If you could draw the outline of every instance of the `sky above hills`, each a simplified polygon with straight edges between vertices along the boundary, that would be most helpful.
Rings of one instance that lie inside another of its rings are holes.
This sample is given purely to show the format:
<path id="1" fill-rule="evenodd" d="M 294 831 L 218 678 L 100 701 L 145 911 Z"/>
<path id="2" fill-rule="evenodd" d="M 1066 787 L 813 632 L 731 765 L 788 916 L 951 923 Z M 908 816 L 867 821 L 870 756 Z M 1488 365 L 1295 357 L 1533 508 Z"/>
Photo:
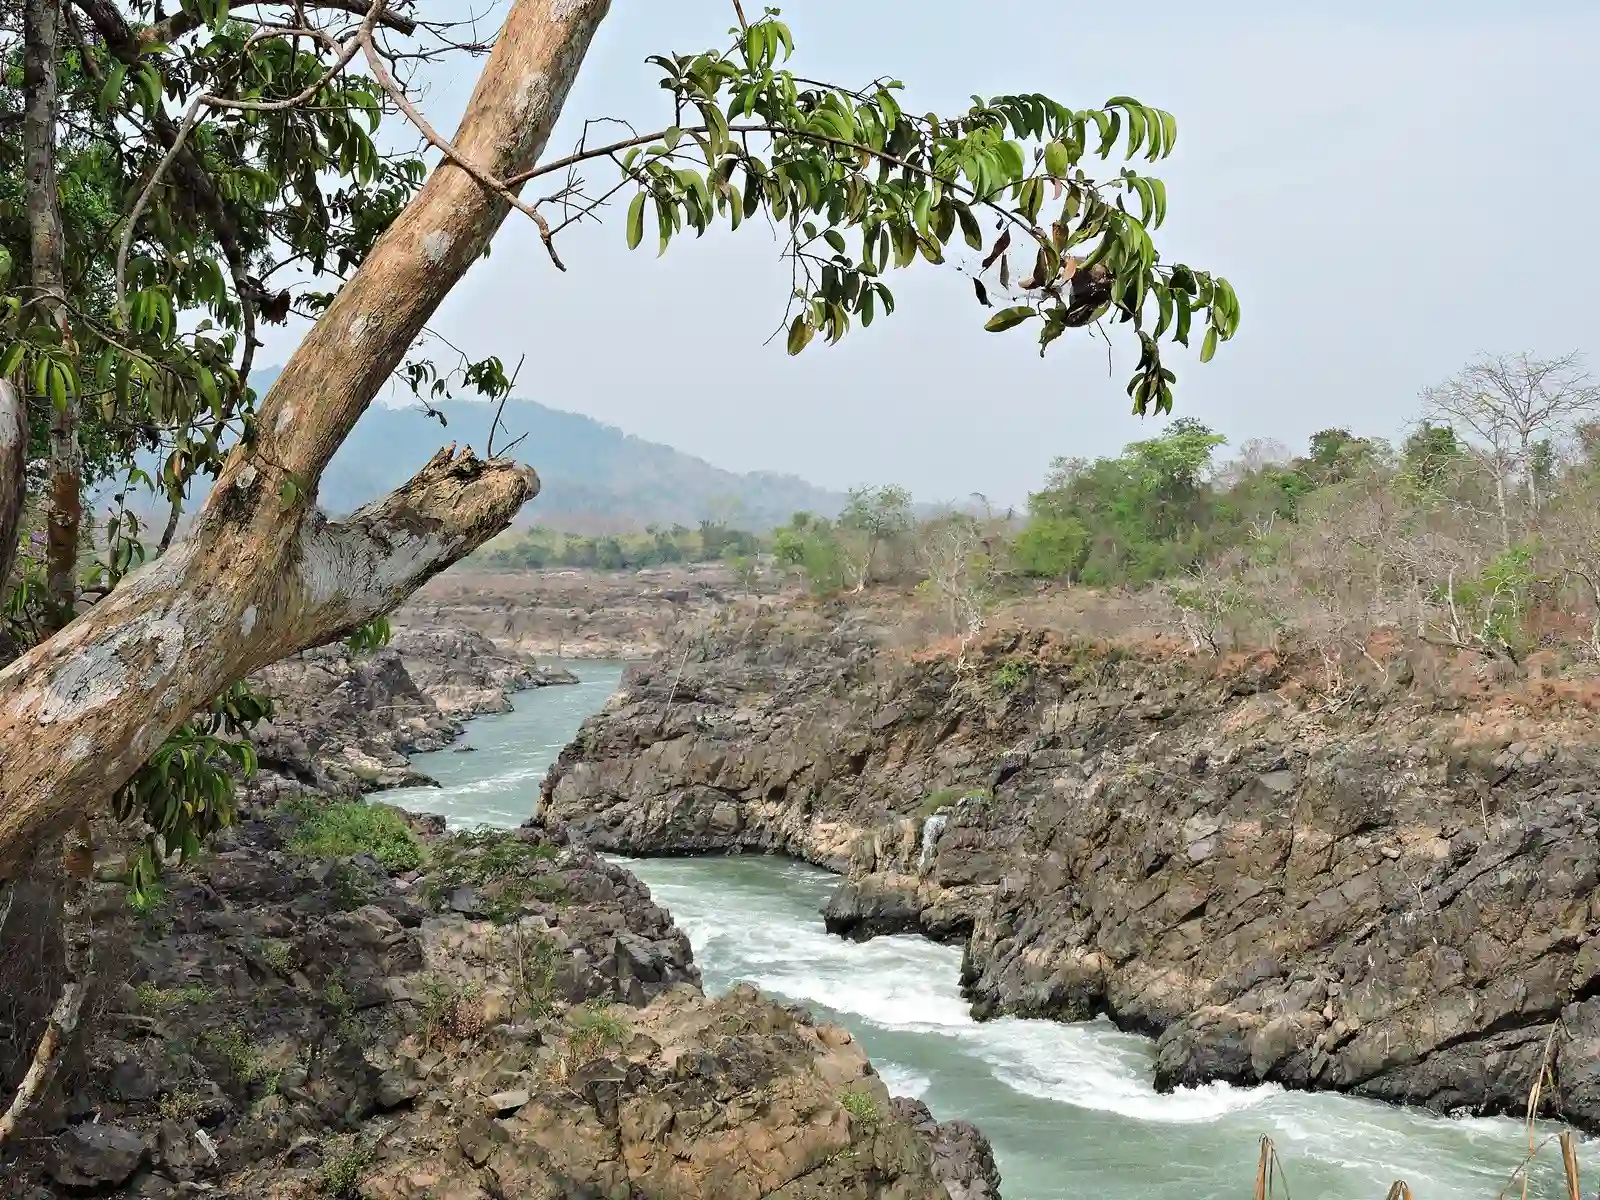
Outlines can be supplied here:
<path id="1" fill-rule="evenodd" d="M 1480 351 L 1587 352 L 1600 373 L 1593 292 L 1600 256 L 1583 220 L 1600 185 L 1600 5 L 1592 3 L 1375 0 L 1071 5 L 1035 0 L 976 5 L 945 0 L 797 0 L 784 6 L 804 74 L 856 84 L 884 72 L 906 81 L 910 108 L 958 110 L 973 92 L 1043 91 L 1078 107 L 1124 92 L 1175 112 L 1181 129 L 1176 157 L 1161 165 L 1173 211 L 1158 240 L 1166 255 L 1226 273 L 1242 297 L 1241 335 L 1208 365 L 1179 357 L 1178 415 L 1199 416 L 1237 442 L 1267 436 L 1296 445 L 1333 423 L 1391 436 L 1416 414 L 1416 393 Z M 782 315 L 788 272 L 758 225 L 675 242 L 664 259 L 625 247 L 619 212 L 608 223 L 564 234 L 565 275 L 552 268 L 527 222 L 516 215 L 435 320 L 437 330 L 473 354 L 527 355 L 517 394 L 594 417 L 733 469 L 788 471 L 830 488 L 893 481 L 932 501 L 982 493 L 999 503 L 1022 502 L 1056 455 L 1103 455 L 1154 428 L 1128 415 L 1123 388 L 1134 352 L 1086 338 L 1060 344 L 1041 362 L 1029 334 L 988 335 L 963 277 L 923 265 L 896 278 L 896 317 L 791 361 L 769 337 Z M 655 128 L 669 121 L 647 54 L 721 44 L 732 19 L 729 0 L 614 0 L 550 150 L 570 149 L 585 117 L 618 116 Z M 471 90 L 476 63 L 429 76 L 425 108 L 441 128 L 451 128 Z M 273 329 L 263 361 L 283 361 L 301 331 Z M 432 0 L 436 11 L 456 13 L 459 0 Z M 520 451 L 539 466 L 538 445 Z"/>

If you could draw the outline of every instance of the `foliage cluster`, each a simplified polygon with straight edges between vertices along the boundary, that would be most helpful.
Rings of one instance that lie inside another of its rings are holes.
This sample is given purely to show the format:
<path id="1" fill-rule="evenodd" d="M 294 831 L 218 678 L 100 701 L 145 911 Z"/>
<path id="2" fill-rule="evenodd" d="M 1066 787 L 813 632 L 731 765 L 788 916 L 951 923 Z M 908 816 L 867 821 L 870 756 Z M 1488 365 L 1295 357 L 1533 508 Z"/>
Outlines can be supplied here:
<path id="1" fill-rule="evenodd" d="M 386 869 L 392 872 L 403 872 L 418 869 L 426 859 L 425 849 L 404 818 L 394 809 L 357 800 L 333 803 L 317 809 L 298 825 L 291 841 L 291 849 L 302 855 L 319 858 L 346 858 L 365 853 L 370 854 Z"/>
<path id="2" fill-rule="evenodd" d="M 632 570 L 681 563 L 700 563 L 724 560 L 731 554 L 753 556 L 762 548 L 756 535 L 707 518 L 694 530 L 680 524 L 669 527 L 649 526 L 643 534 L 593 536 L 565 533 L 537 526 L 525 532 L 504 536 L 480 553 L 486 565 L 509 569 L 542 569 L 556 567 Z"/>

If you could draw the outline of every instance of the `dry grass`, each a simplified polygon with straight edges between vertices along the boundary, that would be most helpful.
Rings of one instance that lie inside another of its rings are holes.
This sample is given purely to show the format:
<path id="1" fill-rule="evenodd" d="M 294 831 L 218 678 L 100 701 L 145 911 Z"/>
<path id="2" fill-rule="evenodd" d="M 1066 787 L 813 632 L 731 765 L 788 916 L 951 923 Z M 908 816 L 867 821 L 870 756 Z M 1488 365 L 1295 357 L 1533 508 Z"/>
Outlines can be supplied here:
<path id="1" fill-rule="evenodd" d="M 1540 1135 L 1538 1117 L 1546 1087 L 1554 1084 L 1550 1057 L 1562 1025 L 1554 1023 L 1544 1045 L 1539 1070 L 1530 1088 L 1525 1115 L 1527 1152 L 1514 1169 L 1497 1195 L 1496 1200 L 1528 1200 L 1531 1181 L 1531 1166 L 1547 1151 L 1554 1147 L 1561 1160 L 1567 1200 L 1583 1200 L 1576 1136 L 1569 1128 Z M 1252 1200 L 1275 1200 L 1280 1191 L 1284 1200 L 1292 1200 L 1283 1163 L 1270 1137 L 1262 1136 Z M 1386 1194 L 1386 1200 L 1417 1200 L 1406 1180 L 1395 1180 Z"/>

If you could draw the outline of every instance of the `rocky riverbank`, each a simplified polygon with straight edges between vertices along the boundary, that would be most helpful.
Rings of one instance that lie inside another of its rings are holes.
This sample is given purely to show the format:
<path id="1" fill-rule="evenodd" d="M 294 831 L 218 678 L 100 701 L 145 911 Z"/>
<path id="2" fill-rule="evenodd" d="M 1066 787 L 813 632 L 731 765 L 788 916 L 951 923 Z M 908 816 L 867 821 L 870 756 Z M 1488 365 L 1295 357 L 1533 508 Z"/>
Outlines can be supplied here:
<path id="1" fill-rule="evenodd" d="M 483 633 L 501 645 L 546 657 L 581 659 L 643 659 L 661 650 L 680 621 L 705 617 L 727 606 L 740 589 L 722 564 L 687 564 L 629 572 L 609 572 L 581 569 L 501 571 L 457 567 L 429 582 L 397 615 L 397 624 L 467 628 Z"/>
<path id="2" fill-rule="evenodd" d="M 757 850 L 798 856 L 846 876 L 827 913 L 831 928 L 854 937 L 909 930 L 966 943 L 964 985 L 979 1016 L 1006 1014 L 1074 1020 L 1107 1013 L 1121 1027 L 1158 1037 L 1158 1087 L 1219 1080 L 1345 1091 L 1447 1111 L 1520 1113 L 1543 1063 L 1552 1073 L 1544 1104 L 1584 1128 L 1600 1130 L 1600 763 L 1594 714 L 1555 681 L 1425 691 L 1412 685 L 1406 661 L 1333 695 L 1270 653 L 1204 661 L 1159 644 L 1111 646 L 1015 629 L 961 652 L 910 654 L 892 648 L 892 626 L 871 613 L 801 607 L 702 627 L 629 676 L 610 707 L 587 724 L 547 779 L 540 820 L 587 845 L 641 855 Z"/>
<path id="3" fill-rule="evenodd" d="M 365 766 L 448 740 L 473 705 L 498 706 L 506 688 L 547 680 L 514 654 L 480 653 L 475 639 L 438 631 L 397 635 L 393 648 L 360 657 L 332 647 L 271 668 L 257 682 L 274 692 L 279 711 L 260 739 L 265 772 L 241 793 L 241 819 L 191 864 L 169 872 L 163 892 L 130 904 L 111 839 L 98 856 L 96 981 L 81 1052 L 41 1124 L 0 1167 L 0 1193 L 33 1199 L 69 1195 L 490 1200 L 497 1196 L 832 1200 L 995 1200 L 999 1182 L 986 1140 L 963 1122 L 938 1125 L 920 1105 L 893 1100 L 851 1034 L 741 988 L 714 1002 L 702 993 L 688 940 L 637 879 L 587 850 L 540 830 L 450 835 L 440 821 L 365 802 L 358 794 L 382 783 Z"/>
<path id="4" fill-rule="evenodd" d="M 339 796 L 432 782 L 410 769 L 406 755 L 446 747 L 463 733 L 465 720 L 486 713 L 509 711 L 511 693 L 529 688 L 576 683 L 576 676 L 558 667 L 544 666 L 525 652 L 501 647 L 477 631 L 459 628 L 398 626 L 388 647 L 357 655 L 339 643 L 303 653 L 264 669 L 251 679 L 251 687 L 273 698 L 276 714 L 254 732 L 263 771 L 253 787 L 259 794 L 290 795 L 309 790 Z"/>

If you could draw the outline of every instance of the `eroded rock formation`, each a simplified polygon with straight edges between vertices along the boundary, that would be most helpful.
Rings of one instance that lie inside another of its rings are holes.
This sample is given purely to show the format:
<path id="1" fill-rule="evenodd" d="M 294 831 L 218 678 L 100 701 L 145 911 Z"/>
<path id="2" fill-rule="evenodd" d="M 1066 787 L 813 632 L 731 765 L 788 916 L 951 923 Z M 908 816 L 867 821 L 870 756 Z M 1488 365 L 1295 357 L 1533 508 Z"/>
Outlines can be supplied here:
<path id="1" fill-rule="evenodd" d="M 967 944 L 963 982 L 977 1012 L 1074 1020 L 1105 1013 L 1123 1027 L 1157 1036 L 1159 1087 L 1219 1080 L 1341 1090 L 1445 1110 L 1521 1113 L 1542 1062 L 1554 1073 L 1545 1103 L 1587 1129 L 1600 1129 L 1600 763 L 1594 714 L 1535 681 L 1516 693 L 1435 695 L 1409 686 L 1406 664 L 1340 697 L 1319 694 L 1272 654 L 1204 662 L 1164 647 L 1119 648 L 1014 631 L 956 655 L 913 656 L 890 649 L 885 630 L 847 613 L 799 609 L 702 628 L 628 676 L 613 705 L 590 721 L 547 778 L 541 819 L 585 844 L 637 854 L 756 850 L 799 856 L 847 876 L 826 914 L 831 928 L 856 937 L 914 929 Z"/>

